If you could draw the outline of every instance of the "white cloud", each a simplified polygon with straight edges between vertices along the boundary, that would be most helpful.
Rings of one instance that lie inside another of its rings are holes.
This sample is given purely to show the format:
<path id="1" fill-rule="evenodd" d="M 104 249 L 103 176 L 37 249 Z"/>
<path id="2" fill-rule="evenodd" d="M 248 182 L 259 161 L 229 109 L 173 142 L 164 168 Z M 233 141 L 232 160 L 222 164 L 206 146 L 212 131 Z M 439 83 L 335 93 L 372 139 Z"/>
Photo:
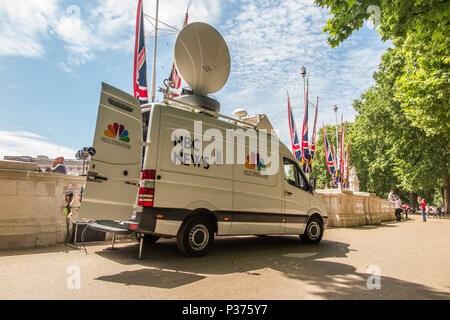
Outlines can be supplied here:
<path id="1" fill-rule="evenodd" d="M 31 132 L 23 131 L 6 131 L 0 130 L 0 160 L 6 155 L 11 156 L 31 156 L 35 157 L 38 155 L 46 155 L 52 158 L 59 156 L 63 156 L 69 159 L 73 159 L 76 152 L 75 150 L 46 141 L 46 138 Z"/>
<path id="2" fill-rule="evenodd" d="M 116 1 L 118 0 L 109 0 L 100 2 L 92 9 L 69 6 L 60 16 L 56 18 L 53 27 L 55 33 L 63 42 L 68 54 L 68 63 L 71 65 L 79 65 L 87 62 L 93 59 L 98 53 L 110 50 L 132 50 L 132 41 L 134 37 L 133 31 L 133 25 L 135 17 L 136 1 L 128 0 Z"/>
<path id="3" fill-rule="evenodd" d="M 41 42 L 42 38 L 48 32 L 51 20 L 57 10 L 57 4 L 58 0 L 1 0 L 0 5 L 0 56 L 14 56 L 37 57 L 41 56 L 46 52 Z"/>
<path id="4" fill-rule="evenodd" d="M 71 73 L 74 71 L 65 64 L 67 63 L 62 62 L 61 61 L 58 65 L 59 68 L 65 72 L 70 73 Z"/>
<path id="5" fill-rule="evenodd" d="M 59 67 L 66 72 L 71 65 L 79 65 L 90 61 L 100 53 L 112 50 L 134 52 L 135 23 L 137 4 L 137 0 L 98 0 L 93 4 L 82 7 L 71 5 L 64 7 L 61 0 L 2 0 L 0 6 L 0 56 L 42 57 L 45 53 L 44 38 L 55 37 L 63 41 L 68 56 L 68 60 L 63 67 L 60 63 Z M 176 27 L 181 28 L 185 13 L 189 0 L 174 0 L 169 2 L 160 1 L 159 20 Z M 191 7 L 190 22 L 197 21 L 216 22 L 220 14 L 220 0 L 195 0 Z M 144 12 L 151 16 L 155 17 L 155 0 L 151 1 L 145 1 Z M 153 27 L 145 18 L 145 27 L 148 34 Z"/>
<path id="6" fill-rule="evenodd" d="M 334 123 L 334 115 L 331 105 L 338 104 L 339 113 L 344 112 L 344 120 L 353 120 L 352 101 L 372 84 L 372 73 L 379 63 L 379 59 L 385 48 L 381 46 L 380 37 L 373 32 L 368 36 L 357 32 L 340 47 L 332 50 L 326 40 L 328 35 L 321 32 L 328 18 L 327 10 L 317 7 L 312 0 L 297 1 L 293 0 L 274 1 L 256 0 L 242 0 L 236 11 L 237 15 L 228 19 L 223 28 L 223 35 L 230 49 L 232 64 L 230 78 L 223 91 L 218 94 L 224 107 L 223 111 L 230 114 L 236 107 L 244 107 L 251 113 L 267 113 L 274 126 L 280 129 L 280 135 L 283 141 L 290 142 L 287 126 L 287 116 L 286 89 L 289 90 L 295 118 L 299 125 L 303 119 L 304 108 L 303 101 L 303 83 L 299 69 L 304 65 L 308 70 L 310 93 L 310 102 L 316 103 L 316 95 L 320 96 L 319 122 Z M 310 127 L 312 127 L 313 110 L 310 109 Z"/>
<path id="7" fill-rule="evenodd" d="M 173 0 L 169 1 L 159 1 L 159 20 L 176 28 L 181 29 L 185 16 L 186 10 L 190 1 L 191 3 L 189 10 L 189 23 L 200 21 L 216 25 L 218 24 L 221 13 L 221 1 L 217 0 Z M 155 17 L 156 9 L 156 0 L 148 0 L 144 2 L 144 13 L 152 17 Z M 148 31 L 152 28 L 151 24 L 146 22 L 146 27 Z M 133 20 L 135 17 L 135 9 L 133 9 Z"/>
<path id="8" fill-rule="evenodd" d="M 216 94 L 223 106 L 222 112 L 229 114 L 238 107 L 245 107 L 250 114 L 266 112 L 274 125 L 279 128 L 284 141 L 288 141 L 286 107 L 286 88 L 290 92 L 295 118 L 299 124 L 303 116 L 303 90 L 300 72 L 301 65 L 307 66 L 310 82 L 310 97 L 313 102 L 316 96 L 320 95 L 320 107 L 319 122 L 334 123 L 332 105 L 337 104 L 347 120 L 351 120 L 354 115 L 351 104 L 372 82 L 371 74 L 376 69 L 381 55 L 387 45 L 380 45 L 380 39 L 374 32 L 361 35 L 361 31 L 357 32 L 339 48 L 332 50 L 326 41 L 327 36 L 322 30 L 329 16 L 327 10 L 317 7 L 312 0 L 285 0 L 281 1 L 251 0 L 233 1 L 226 3 L 219 0 L 193 0 L 190 10 L 189 22 L 202 21 L 210 23 L 221 31 L 230 49 L 232 65 L 229 81 L 223 90 Z M 45 54 L 44 40 L 48 38 L 60 38 L 67 52 L 67 60 L 58 63 L 58 67 L 65 72 L 75 72 L 77 66 L 111 51 L 124 51 L 132 53 L 134 48 L 134 34 L 137 0 L 99 0 L 90 2 L 79 9 L 72 5 L 64 7 L 62 0 L 1 0 L 0 5 L 0 55 L 18 55 L 30 57 L 39 57 Z M 181 27 L 189 0 L 160 1 L 160 20 L 176 27 Z M 144 0 L 144 11 L 150 16 L 155 16 L 155 0 Z M 170 67 L 172 57 L 160 53 L 158 62 Z M 152 29 L 151 24 L 145 20 L 147 33 Z M 148 39 L 147 46 L 152 47 Z"/>

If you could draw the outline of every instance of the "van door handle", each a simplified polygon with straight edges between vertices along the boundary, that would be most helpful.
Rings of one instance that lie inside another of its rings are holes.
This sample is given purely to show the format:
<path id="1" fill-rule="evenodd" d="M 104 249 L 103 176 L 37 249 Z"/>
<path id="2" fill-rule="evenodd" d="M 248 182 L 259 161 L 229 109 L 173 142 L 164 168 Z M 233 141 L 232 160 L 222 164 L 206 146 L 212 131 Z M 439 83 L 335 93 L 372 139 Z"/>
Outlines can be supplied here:
<path id="1" fill-rule="evenodd" d="M 97 175 L 97 173 L 95 172 L 88 172 L 87 179 L 89 181 L 96 182 L 100 182 L 107 181 L 108 179 L 108 178 L 101 176 Z"/>
<path id="2" fill-rule="evenodd" d="M 292 192 L 286 190 L 284 191 L 285 195 L 287 195 L 291 196 L 292 194 Z"/>

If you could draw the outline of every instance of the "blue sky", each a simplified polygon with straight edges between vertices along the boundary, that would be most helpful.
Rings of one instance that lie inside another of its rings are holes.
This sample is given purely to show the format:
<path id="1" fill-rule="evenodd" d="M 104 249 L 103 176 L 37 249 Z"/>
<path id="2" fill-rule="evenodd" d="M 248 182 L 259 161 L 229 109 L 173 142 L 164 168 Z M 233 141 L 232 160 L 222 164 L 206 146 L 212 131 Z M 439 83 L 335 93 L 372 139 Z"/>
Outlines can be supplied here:
<path id="1" fill-rule="evenodd" d="M 70 1 L 66 0 L 0 0 L 0 160 L 5 155 L 48 155 L 52 157 L 62 155 L 71 159 L 77 149 L 92 144 L 101 83 L 105 82 L 132 94 L 134 35 L 137 0 Z M 237 108 L 244 108 L 251 114 L 266 113 L 285 144 L 290 145 L 287 116 L 286 89 L 290 94 L 297 126 L 303 121 L 303 91 L 300 73 L 302 64 L 308 68 L 311 100 L 320 95 L 319 123 L 335 123 L 331 105 L 337 104 L 345 120 L 354 120 L 352 102 L 373 83 L 372 75 L 389 43 L 383 43 L 375 30 L 366 25 L 338 48 L 332 50 L 326 42 L 327 35 L 321 32 L 329 16 L 327 10 L 316 7 L 311 0 L 268 1 L 264 0 L 191 0 L 190 22 L 199 21 L 210 23 L 222 34 L 230 49 L 231 69 L 229 80 L 222 90 L 213 95 L 222 103 L 221 113 L 229 115 Z M 158 42 L 157 79 L 158 87 L 170 73 L 175 35 L 162 37 Z M 160 0 L 160 20 L 174 26 L 181 27 L 189 0 Z M 147 39 L 148 78 L 151 78 L 153 39 Z M 155 16 L 155 0 L 144 0 L 145 14 Z M 146 33 L 153 27 L 147 22 Z"/>

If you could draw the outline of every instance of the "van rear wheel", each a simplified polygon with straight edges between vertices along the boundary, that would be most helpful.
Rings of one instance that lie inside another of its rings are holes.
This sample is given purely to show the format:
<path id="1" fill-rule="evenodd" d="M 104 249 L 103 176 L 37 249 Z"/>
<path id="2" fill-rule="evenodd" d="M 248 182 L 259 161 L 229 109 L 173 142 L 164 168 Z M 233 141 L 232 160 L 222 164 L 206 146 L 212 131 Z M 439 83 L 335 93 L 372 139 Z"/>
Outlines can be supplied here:
<path id="1" fill-rule="evenodd" d="M 196 216 L 184 222 L 178 232 L 177 237 L 177 246 L 179 250 L 183 255 L 195 257 L 204 256 L 208 251 L 214 240 L 214 233 L 213 228 L 209 220 L 205 217 L 200 216 Z"/>
<path id="2" fill-rule="evenodd" d="M 306 243 L 312 244 L 316 244 L 320 242 L 322 238 L 324 230 L 322 221 L 317 217 L 312 217 L 308 222 L 304 234 L 300 235 L 301 240 Z"/>

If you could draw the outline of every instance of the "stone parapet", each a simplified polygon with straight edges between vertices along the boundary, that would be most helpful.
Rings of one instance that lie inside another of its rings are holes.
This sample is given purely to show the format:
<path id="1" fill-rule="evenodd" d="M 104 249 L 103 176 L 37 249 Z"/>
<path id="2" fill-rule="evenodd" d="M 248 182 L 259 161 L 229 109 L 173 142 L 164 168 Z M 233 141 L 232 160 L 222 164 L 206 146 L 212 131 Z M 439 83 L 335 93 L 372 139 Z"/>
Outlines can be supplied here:
<path id="1" fill-rule="evenodd" d="M 66 222 L 63 210 L 65 205 L 65 192 L 69 190 L 73 191 L 75 199 L 73 206 L 79 206 L 78 197 L 81 187 L 85 182 L 85 177 L 63 175 L 62 174 L 45 173 L 30 171 L 37 168 L 34 164 L 11 161 L 0 161 L 0 249 L 24 248 L 53 245 L 64 241 L 66 234 Z"/>
<path id="2" fill-rule="evenodd" d="M 333 227 L 349 227 L 370 224 L 379 224 L 384 221 L 390 221 L 395 219 L 394 204 L 385 199 L 380 199 L 374 193 L 354 192 L 350 190 L 326 189 L 316 191 L 322 198 L 326 205 L 329 219 L 328 220 L 328 226 Z"/>
<path id="3" fill-rule="evenodd" d="M 85 182 L 85 177 L 49 173 L 35 172 L 37 168 L 36 164 L 13 161 L 0 161 L 0 249 L 9 249 L 26 248 L 42 246 L 49 246 L 64 242 L 66 235 L 66 222 L 63 210 L 65 205 L 64 195 L 67 190 L 73 191 L 75 199 L 73 206 L 79 207 L 78 195 L 82 186 Z M 346 190 L 341 191 L 334 189 L 333 190 L 316 190 L 326 203 L 329 219 L 329 227 L 346 227 L 370 224 L 377 224 L 395 219 L 393 203 L 377 197 L 373 194 Z"/>

